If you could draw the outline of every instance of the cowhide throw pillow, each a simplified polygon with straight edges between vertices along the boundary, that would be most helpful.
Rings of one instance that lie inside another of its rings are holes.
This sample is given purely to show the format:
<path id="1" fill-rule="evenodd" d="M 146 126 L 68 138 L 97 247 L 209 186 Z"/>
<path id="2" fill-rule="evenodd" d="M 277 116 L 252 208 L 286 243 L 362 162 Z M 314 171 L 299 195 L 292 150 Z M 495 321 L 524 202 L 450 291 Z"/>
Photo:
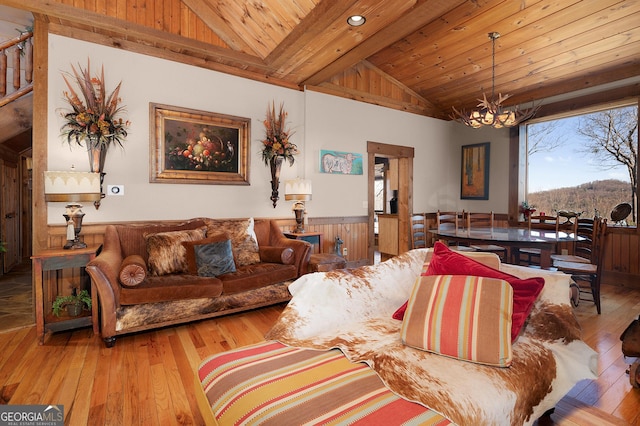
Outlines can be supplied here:
<path id="1" fill-rule="evenodd" d="M 126 287 L 134 287 L 142 283 L 146 279 L 147 267 L 143 258 L 139 255 L 129 255 L 122 262 L 119 274 L 119 279 L 122 285 Z"/>
<path id="2" fill-rule="evenodd" d="M 188 271 L 185 248 L 181 243 L 185 241 L 191 241 L 202 240 L 206 234 L 206 227 L 201 227 L 193 230 L 175 231 L 164 232 L 152 234 L 146 234 L 145 237 L 148 255 L 148 263 L 149 271 L 152 276 L 164 275 L 174 273 L 183 273 Z"/>
<path id="3" fill-rule="evenodd" d="M 453 275 L 420 276 L 413 288 L 401 329 L 401 337 L 404 344 L 419 349 L 463 360 L 499 367 L 508 367 L 512 362 L 511 322 L 513 299 L 513 291 L 511 286 L 506 280 L 473 276 Z"/>
<path id="4" fill-rule="evenodd" d="M 247 219 L 239 219 L 217 220 L 213 221 L 208 224 L 208 235 L 219 234 L 217 233 L 226 232 L 231 240 L 233 254 L 236 266 L 242 266 L 255 264 L 260 262 L 259 250 L 257 240 L 254 229 L 254 218 Z"/>

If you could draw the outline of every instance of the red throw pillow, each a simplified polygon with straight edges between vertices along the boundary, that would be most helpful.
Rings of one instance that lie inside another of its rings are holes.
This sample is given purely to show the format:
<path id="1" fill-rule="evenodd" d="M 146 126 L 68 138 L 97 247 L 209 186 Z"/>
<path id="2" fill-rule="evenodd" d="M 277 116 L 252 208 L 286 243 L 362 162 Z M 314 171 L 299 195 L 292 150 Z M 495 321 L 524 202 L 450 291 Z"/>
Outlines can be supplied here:
<path id="1" fill-rule="evenodd" d="M 545 283 L 542 277 L 522 279 L 487 266 L 459 253 L 452 251 L 444 244 L 440 242 L 435 242 L 433 253 L 428 269 L 423 275 L 467 275 L 501 279 L 509 282 L 513 289 L 513 307 L 511 337 L 513 342 L 517 338 L 533 306 Z M 393 314 L 393 318 L 403 320 L 407 302 Z"/>

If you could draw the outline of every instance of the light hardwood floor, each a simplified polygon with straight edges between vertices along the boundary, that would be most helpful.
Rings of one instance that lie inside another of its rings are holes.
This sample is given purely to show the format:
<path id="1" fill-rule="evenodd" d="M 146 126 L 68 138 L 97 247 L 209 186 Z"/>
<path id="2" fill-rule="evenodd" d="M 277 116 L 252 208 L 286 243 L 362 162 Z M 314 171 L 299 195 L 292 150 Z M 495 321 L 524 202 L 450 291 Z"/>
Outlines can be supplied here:
<path id="1" fill-rule="evenodd" d="M 191 425 L 205 424 L 197 409 L 194 393 L 194 373 L 201 361 L 210 354 L 261 341 L 282 310 L 284 304 L 244 313 L 127 336 L 119 337 L 114 348 L 106 349 L 99 337 L 92 335 L 90 329 L 56 333 L 48 337 L 44 346 L 37 345 L 34 326 L 0 333 L 0 404 L 64 404 L 66 425 Z M 573 389 L 552 418 L 552 424 L 605 424 L 602 418 L 585 417 L 590 409 L 577 410 L 576 405 L 585 404 L 610 414 L 623 421 L 618 424 L 640 425 L 640 390 L 630 387 L 621 351 L 620 334 L 632 319 L 640 313 L 640 292 L 613 286 L 603 286 L 603 314 L 598 316 L 592 303 L 582 301 L 575 311 L 583 327 L 585 341 L 600 352 L 600 376 L 598 380 L 581 382 Z"/>

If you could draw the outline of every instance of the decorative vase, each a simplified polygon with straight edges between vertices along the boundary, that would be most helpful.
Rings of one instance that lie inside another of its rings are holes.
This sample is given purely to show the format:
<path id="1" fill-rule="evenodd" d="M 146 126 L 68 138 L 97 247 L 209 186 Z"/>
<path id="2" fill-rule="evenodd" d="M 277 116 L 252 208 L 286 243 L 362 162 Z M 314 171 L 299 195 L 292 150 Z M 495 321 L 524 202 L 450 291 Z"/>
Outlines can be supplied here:
<path id="1" fill-rule="evenodd" d="M 284 157 L 279 155 L 275 155 L 270 160 L 270 165 L 271 173 L 272 181 L 271 179 L 272 194 L 270 198 L 273 202 L 273 206 L 275 209 L 278 199 L 279 201 L 279 181 L 281 168 Z"/>
<path id="2" fill-rule="evenodd" d="M 107 149 L 102 148 L 98 146 L 92 144 L 88 150 L 88 152 L 90 167 L 91 172 L 95 172 L 102 173 L 104 169 L 105 159 L 106 159 Z"/>
<path id="3" fill-rule="evenodd" d="M 104 177 L 105 175 L 104 168 L 106 156 L 108 149 L 108 145 L 101 145 L 96 137 L 90 137 L 86 141 L 88 149 L 87 150 L 89 158 L 90 168 L 91 172 L 100 173 L 100 184 L 101 198 L 105 198 L 102 192 Z M 101 203 L 100 200 L 94 202 L 95 209 L 99 209 Z"/>

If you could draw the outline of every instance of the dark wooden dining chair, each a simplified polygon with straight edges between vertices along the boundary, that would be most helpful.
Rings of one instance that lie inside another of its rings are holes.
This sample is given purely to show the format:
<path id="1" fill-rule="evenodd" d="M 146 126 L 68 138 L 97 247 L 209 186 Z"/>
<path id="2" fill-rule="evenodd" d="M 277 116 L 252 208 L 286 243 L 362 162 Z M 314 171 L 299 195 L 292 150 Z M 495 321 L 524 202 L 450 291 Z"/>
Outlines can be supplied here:
<path id="1" fill-rule="evenodd" d="M 411 233 L 411 245 L 412 249 L 423 248 L 427 248 L 426 233 L 426 218 L 424 214 L 413 214 L 410 219 Z"/>
<path id="2" fill-rule="evenodd" d="M 493 229 L 494 225 L 494 212 L 492 211 L 488 213 L 472 212 L 463 212 L 463 216 L 466 224 L 466 229 L 470 231 L 474 228 L 484 228 Z M 503 262 L 506 258 L 507 252 L 506 248 L 498 245 L 490 244 L 470 244 L 470 248 L 475 251 L 496 253 L 500 257 Z"/>
<path id="3" fill-rule="evenodd" d="M 442 211 L 438 210 L 436 214 L 436 226 L 437 230 L 441 230 L 454 231 L 457 233 L 460 228 L 462 217 L 462 213 L 455 211 Z M 464 251 L 470 251 L 472 250 L 469 246 L 462 245 L 456 242 L 449 242 L 443 241 L 453 248 Z"/>
<path id="4" fill-rule="evenodd" d="M 595 219 L 594 227 L 596 228 L 592 252 L 592 261 L 588 263 L 564 261 L 554 261 L 552 265 L 560 271 L 571 275 L 579 291 L 577 300 L 572 298 L 575 306 L 579 300 L 591 300 L 582 298 L 582 295 L 590 293 L 598 314 L 601 314 L 601 303 L 600 292 L 604 254 L 606 237 L 607 221 L 604 217 Z M 580 283 L 587 283 L 587 286 L 583 285 Z"/>
<path id="5" fill-rule="evenodd" d="M 459 213 L 456 211 L 442 211 L 438 210 L 436 214 L 436 226 L 438 230 L 453 230 L 457 231 L 459 228 Z"/>
<path id="6" fill-rule="evenodd" d="M 557 216 L 553 216 L 543 214 L 539 215 L 529 215 L 527 225 L 529 231 L 536 230 L 544 231 L 545 230 L 559 232 L 560 228 L 560 218 Z M 532 247 L 523 247 L 513 251 L 515 252 L 511 255 L 515 258 L 514 263 L 519 265 L 523 264 L 526 266 L 536 266 L 540 264 L 540 249 Z"/>
<path id="7" fill-rule="evenodd" d="M 597 232 L 596 221 L 591 218 L 583 218 L 577 219 L 576 228 L 576 233 L 581 239 L 574 244 L 573 254 L 552 254 L 551 257 L 552 261 L 564 261 L 584 263 L 594 263 L 594 240 Z"/>

